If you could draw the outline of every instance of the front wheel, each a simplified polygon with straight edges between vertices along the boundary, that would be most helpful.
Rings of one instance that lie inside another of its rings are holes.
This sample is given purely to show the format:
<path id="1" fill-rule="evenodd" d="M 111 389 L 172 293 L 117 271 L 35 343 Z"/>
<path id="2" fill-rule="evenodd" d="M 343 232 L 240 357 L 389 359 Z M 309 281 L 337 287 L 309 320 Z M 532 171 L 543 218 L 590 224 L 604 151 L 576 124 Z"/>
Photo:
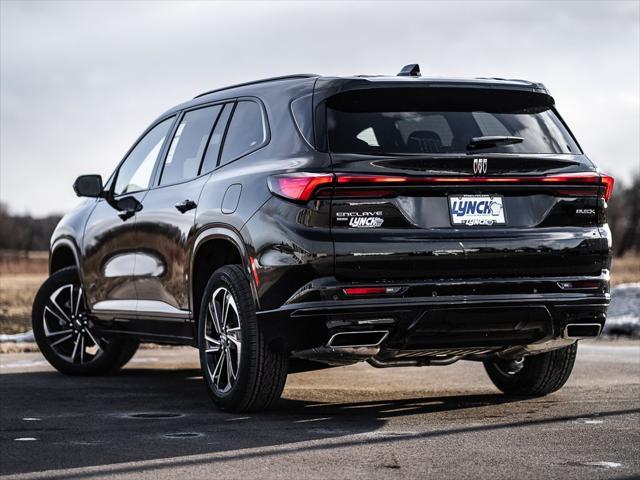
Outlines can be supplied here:
<path id="1" fill-rule="evenodd" d="M 530 356 L 515 360 L 499 359 L 495 358 L 483 361 L 485 368 L 490 378 L 496 387 L 506 394 L 528 396 L 542 396 L 557 391 L 566 383 L 573 369 L 577 350 L 577 342 L 569 346 L 548 352 Z"/>
<path id="2" fill-rule="evenodd" d="M 205 289 L 199 313 L 198 332 L 201 368 L 208 392 L 213 401 L 221 410 L 237 412 L 265 410 L 281 396 L 286 379 L 288 364 L 288 358 L 285 352 L 271 350 L 266 342 L 257 322 L 254 305 L 248 281 L 240 266 L 236 265 L 223 266 L 212 274 Z"/>
<path id="3" fill-rule="evenodd" d="M 32 325 L 34 336 L 40 350 L 49 363 L 60 372 L 70 375 L 97 375 L 116 371 L 129 361 L 137 350 L 139 343 L 137 339 L 117 338 L 105 338 L 98 333 L 89 317 L 83 291 L 79 281 L 77 269 L 72 266 L 53 273 L 44 283 L 36 294 L 32 310 Z"/>

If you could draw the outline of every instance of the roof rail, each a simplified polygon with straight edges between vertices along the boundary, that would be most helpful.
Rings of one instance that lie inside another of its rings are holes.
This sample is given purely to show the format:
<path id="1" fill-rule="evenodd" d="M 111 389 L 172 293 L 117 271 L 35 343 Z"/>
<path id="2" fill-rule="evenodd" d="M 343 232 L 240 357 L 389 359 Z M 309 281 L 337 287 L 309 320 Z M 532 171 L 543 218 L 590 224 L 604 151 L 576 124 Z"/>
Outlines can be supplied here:
<path id="1" fill-rule="evenodd" d="M 520 79 L 516 79 L 497 77 L 476 77 L 476 79 L 481 80 L 496 80 L 501 81 L 520 82 L 525 83 L 531 85 L 538 85 L 536 84 L 538 83 L 527 80 Z"/>
<path id="2" fill-rule="evenodd" d="M 274 77 L 267 78 L 223 87 L 202 93 L 193 98 L 198 98 L 209 94 L 225 90 L 251 85 L 275 81 L 293 79 L 297 79 L 318 77 L 318 74 L 306 73 L 296 74 Z"/>

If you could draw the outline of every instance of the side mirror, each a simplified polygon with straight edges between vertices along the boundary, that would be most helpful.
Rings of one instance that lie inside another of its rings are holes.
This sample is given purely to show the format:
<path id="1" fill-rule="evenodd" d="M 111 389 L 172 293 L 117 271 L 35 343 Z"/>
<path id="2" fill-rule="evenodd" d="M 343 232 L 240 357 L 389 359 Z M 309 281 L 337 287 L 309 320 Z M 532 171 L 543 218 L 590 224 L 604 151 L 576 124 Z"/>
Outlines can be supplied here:
<path id="1" fill-rule="evenodd" d="M 101 175 L 82 175 L 77 178 L 73 184 L 73 188 L 77 196 L 82 197 L 103 197 L 103 185 Z"/>
<path id="2" fill-rule="evenodd" d="M 142 210 L 142 204 L 133 196 L 125 196 L 127 197 L 120 198 L 114 201 L 114 208 L 119 209 L 118 216 L 124 221 L 134 216 L 136 212 Z"/>
<path id="3" fill-rule="evenodd" d="M 118 210 L 123 211 L 127 211 L 136 212 L 142 210 L 142 204 L 133 196 L 126 196 L 118 199 L 117 201 Z"/>

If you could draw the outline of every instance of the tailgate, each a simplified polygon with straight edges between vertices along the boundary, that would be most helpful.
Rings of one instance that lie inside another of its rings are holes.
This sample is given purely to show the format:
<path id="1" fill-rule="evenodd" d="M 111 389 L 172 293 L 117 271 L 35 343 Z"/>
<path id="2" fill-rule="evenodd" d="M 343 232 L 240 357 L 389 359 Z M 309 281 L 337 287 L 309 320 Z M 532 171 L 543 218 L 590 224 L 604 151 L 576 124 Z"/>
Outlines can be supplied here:
<path id="1" fill-rule="evenodd" d="M 387 177 L 383 183 L 378 176 L 339 174 L 332 202 L 332 233 L 335 246 L 336 277 L 347 280 L 365 280 L 495 276 L 599 275 L 606 266 L 609 241 L 599 233 L 597 214 L 603 189 L 599 184 L 599 176 L 586 175 L 544 177 L 558 180 L 545 182 L 539 177 L 508 177 L 502 182 L 447 178 L 441 182 L 435 177 Z"/>

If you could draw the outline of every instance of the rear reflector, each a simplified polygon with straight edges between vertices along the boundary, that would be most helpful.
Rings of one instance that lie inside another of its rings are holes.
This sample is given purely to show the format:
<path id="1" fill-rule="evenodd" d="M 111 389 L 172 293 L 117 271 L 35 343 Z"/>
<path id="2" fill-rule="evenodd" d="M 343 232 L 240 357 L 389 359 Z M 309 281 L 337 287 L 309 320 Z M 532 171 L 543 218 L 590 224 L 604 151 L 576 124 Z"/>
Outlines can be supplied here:
<path id="1" fill-rule="evenodd" d="M 564 290 L 590 289 L 598 289 L 601 285 L 600 281 L 585 280 L 581 281 L 565 282 L 558 282 L 559 287 Z"/>
<path id="2" fill-rule="evenodd" d="M 276 175 L 269 177 L 268 181 L 268 185 L 271 192 L 284 198 L 295 201 L 306 202 L 310 200 L 318 187 L 332 183 L 334 178 L 332 174 L 310 173 L 297 172 L 288 174 Z"/>
<path id="3" fill-rule="evenodd" d="M 390 294 L 397 293 L 400 289 L 400 287 L 350 287 L 343 289 L 344 293 L 349 296 L 367 295 L 386 294 Z"/>
<path id="4" fill-rule="evenodd" d="M 253 276 L 255 283 L 256 289 L 259 285 L 259 277 L 257 269 L 257 260 L 253 257 L 251 256 L 249 257 L 250 261 L 250 265 Z"/>

